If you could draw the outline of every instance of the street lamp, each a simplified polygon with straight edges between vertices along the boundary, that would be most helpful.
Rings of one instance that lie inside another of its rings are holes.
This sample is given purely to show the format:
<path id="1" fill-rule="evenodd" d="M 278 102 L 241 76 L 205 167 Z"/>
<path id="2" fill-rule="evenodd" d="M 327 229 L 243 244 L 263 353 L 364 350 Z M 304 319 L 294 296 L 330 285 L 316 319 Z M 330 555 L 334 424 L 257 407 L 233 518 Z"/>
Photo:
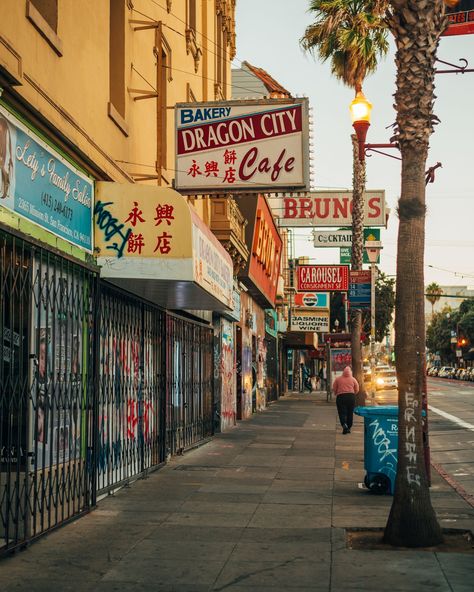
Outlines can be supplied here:
<path id="1" fill-rule="evenodd" d="M 370 120 L 372 108 L 372 104 L 368 101 L 361 90 L 357 91 L 354 99 L 350 104 L 349 108 L 351 113 L 352 123 L 357 137 L 359 159 L 361 163 L 365 160 L 365 142 L 368 129 L 370 125 Z"/>
<path id="2" fill-rule="evenodd" d="M 380 241 L 366 241 L 365 247 L 369 261 L 371 265 L 371 322 L 370 345 L 371 382 L 371 396 L 373 402 L 375 398 L 375 283 L 376 265 L 380 251 L 383 247 Z"/>
<path id="3" fill-rule="evenodd" d="M 352 134 L 353 156 L 353 189 L 352 212 L 352 246 L 351 269 L 356 272 L 362 269 L 363 257 L 363 227 L 364 211 L 365 173 L 365 142 L 368 129 L 370 125 L 370 118 L 372 107 L 371 103 L 366 99 L 360 87 L 358 87 L 354 98 L 349 107 L 353 127 L 356 133 Z M 351 348 L 353 371 L 356 378 L 362 385 L 357 399 L 358 405 L 365 405 L 365 390 L 363 384 L 363 378 L 360 337 L 362 329 L 362 314 L 360 309 L 354 309 L 351 313 Z"/>

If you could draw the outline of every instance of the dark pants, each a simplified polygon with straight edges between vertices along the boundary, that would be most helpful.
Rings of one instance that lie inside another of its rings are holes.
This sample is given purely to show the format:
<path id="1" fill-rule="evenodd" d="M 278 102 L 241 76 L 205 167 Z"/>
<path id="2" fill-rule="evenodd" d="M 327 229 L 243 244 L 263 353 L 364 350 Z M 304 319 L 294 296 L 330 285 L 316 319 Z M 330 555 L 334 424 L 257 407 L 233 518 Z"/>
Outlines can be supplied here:
<path id="1" fill-rule="evenodd" d="M 336 398 L 336 402 L 340 423 L 343 428 L 345 423 L 349 429 L 352 427 L 353 421 L 353 413 L 355 405 L 355 394 L 351 393 L 338 394 Z"/>

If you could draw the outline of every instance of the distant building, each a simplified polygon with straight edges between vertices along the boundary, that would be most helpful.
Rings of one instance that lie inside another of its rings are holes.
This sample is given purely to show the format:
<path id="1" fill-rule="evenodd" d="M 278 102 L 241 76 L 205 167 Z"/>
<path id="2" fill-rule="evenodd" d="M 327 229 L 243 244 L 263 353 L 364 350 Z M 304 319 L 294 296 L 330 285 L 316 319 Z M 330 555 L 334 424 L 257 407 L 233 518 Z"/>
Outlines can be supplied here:
<path id="1" fill-rule="evenodd" d="M 438 312 L 447 306 L 448 306 L 454 310 L 458 309 L 463 300 L 469 297 L 474 297 L 474 286 L 440 286 L 442 294 L 441 299 L 434 304 L 434 312 Z M 431 304 L 426 300 L 426 309 L 431 315 Z"/>
<path id="2" fill-rule="evenodd" d="M 281 98 L 292 98 L 291 93 L 284 88 L 267 73 L 264 69 L 253 66 L 248 62 L 243 60 L 241 69 L 232 69 L 232 99 L 253 98 L 261 98 L 266 97 L 278 99 Z"/>

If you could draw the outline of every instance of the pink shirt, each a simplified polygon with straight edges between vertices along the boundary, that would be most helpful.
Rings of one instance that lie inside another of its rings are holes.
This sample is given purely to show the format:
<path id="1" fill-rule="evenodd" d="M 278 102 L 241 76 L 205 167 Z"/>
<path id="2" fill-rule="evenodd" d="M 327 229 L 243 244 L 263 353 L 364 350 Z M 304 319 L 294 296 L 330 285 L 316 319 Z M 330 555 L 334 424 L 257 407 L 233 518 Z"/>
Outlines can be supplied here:
<path id="1" fill-rule="evenodd" d="M 359 392 L 359 385 L 356 379 L 352 375 L 351 367 L 345 367 L 343 371 L 342 375 L 336 378 L 333 384 L 333 391 L 336 396 L 341 394 L 348 393 L 353 393 L 355 394 Z"/>

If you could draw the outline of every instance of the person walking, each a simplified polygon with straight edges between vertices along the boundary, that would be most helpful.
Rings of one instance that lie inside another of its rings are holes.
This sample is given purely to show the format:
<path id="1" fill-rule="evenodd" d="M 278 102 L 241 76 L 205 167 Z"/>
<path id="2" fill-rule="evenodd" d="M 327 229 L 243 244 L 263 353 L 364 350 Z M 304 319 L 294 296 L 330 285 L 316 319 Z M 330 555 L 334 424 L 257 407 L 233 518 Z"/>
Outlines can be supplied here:
<path id="1" fill-rule="evenodd" d="M 343 429 L 343 434 L 347 434 L 350 433 L 353 421 L 353 414 L 355 403 L 355 396 L 359 391 L 359 385 L 356 379 L 353 377 L 351 368 L 348 366 L 344 368 L 342 375 L 335 379 L 333 385 L 333 391 L 336 398 L 336 404 L 341 425 Z"/>
<path id="2" fill-rule="evenodd" d="M 327 369 L 326 364 L 324 361 L 319 371 L 318 375 L 320 382 L 320 386 L 321 390 L 325 390 L 327 386 Z"/>

